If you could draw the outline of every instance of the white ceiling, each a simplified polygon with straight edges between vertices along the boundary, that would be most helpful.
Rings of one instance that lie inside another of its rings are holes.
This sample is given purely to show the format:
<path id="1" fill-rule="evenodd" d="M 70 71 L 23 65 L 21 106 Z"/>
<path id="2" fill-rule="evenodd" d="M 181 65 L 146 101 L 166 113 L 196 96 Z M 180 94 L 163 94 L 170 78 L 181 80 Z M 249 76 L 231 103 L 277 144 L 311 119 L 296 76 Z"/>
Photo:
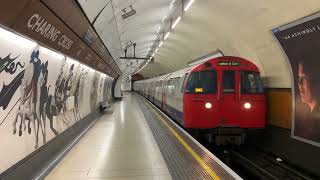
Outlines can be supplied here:
<path id="1" fill-rule="evenodd" d="M 195 0 L 191 8 L 182 17 L 182 19 L 159 50 L 155 57 L 155 63 L 148 65 L 139 73 L 146 77 L 150 77 L 165 73 L 171 72 L 181 68 L 187 66 L 187 62 L 220 49 L 225 55 L 238 56 L 248 59 L 258 65 L 266 79 L 267 86 L 284 88 L 291 87 L 290 67 L 282 50 L 273 36 L 271 30 L 275 28 L 314 13 L 320 10 L 320 0 L 253 0 Z"/>
<path id="2" fill-rule="evenodd" d="M 171 72 L 187 66 L 187 62 L 220 49 L 225 55 L 238 56 L 248 59 L 257 64 L 265 77 L 267 77 L 267 82 L 270 87 L 291 87 L 290 72 L 290 68 L 280 47 L 271 32 L 272 29 L 319 11 L 320 9 L 320 0 L 314 0 L 228 0 L 195 0 L 190 9 L 182 15 L 182 19 L 159 50 L 155 57 L 155 62 L 146 66 L 140 73 L 146 77 L 150 77 L 165 73 Z M 108 1 L 110 4 L 101 15 L 96 22 L 95 26 L 113 56 L 120 65 L 125 68 L 125 60 L 117 60 L 118 57 L 123 55 L 122 47 L 130 40 L 137 43 L 137 52 L 136 56 L 143 57 L 147 54 L 148 49 L 153 43 L 157 29 L 161 23 L 162 18 L 169 13 L 169 5 L 172 0 L 111 0 L 79 0 L 91 22 Z M 121 10 L 129 6 L 131 3 L 137 14 L 124 20 L 121 17 L 122 14 Z M 112 17 L 113 12 L 116 18 Z"/>
<path id="3" fill-rule="evenodd" d="M 162 18 L 168 13 L 171 0 L 78 0 L 80 4 L 86 13 L 89 19 L 92 23 L 101 10 L 103 10 L 94 24 L 94 26 L 110 52 L 122 71 L 128 66 L 125 65 L 129 64 L 134 67 L 139 67 L 137 66 L 144 61 L 141 60 L 137 65 L 135 60 L 131 62 L 130 60 L 120 60 L 119 57 L 124 55 L 123 49 L 130 41 L 137 44 L 136 49 L 136 57 L 146 57 L 149 48 L 153 43 L 156 33 L 158 27 L 161 23 Z M 122 19 L 123 9 L 126 8 L 128 13 L 130 4 L 136 10 L 136 14 L 126 19 Z M 128 48 L 127 56 L 133 56 L 133 47 Z"/>

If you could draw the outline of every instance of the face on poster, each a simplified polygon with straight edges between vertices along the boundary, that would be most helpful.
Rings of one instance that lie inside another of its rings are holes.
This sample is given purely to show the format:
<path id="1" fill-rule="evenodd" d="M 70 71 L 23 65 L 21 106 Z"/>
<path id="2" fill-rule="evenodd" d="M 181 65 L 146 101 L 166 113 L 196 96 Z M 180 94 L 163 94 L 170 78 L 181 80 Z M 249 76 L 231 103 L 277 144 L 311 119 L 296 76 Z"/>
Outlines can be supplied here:
<path id="1" fill-rule="evenodd" d="M 274 35 L 278 40 L 287 56 L 292 69 L 293 81 L 294 116 L 291 130 L 292 137 L 299 140 L 318 146 L 320 146 L 320 13 L 315 14 L 286 25 L 273 30 Z"/>

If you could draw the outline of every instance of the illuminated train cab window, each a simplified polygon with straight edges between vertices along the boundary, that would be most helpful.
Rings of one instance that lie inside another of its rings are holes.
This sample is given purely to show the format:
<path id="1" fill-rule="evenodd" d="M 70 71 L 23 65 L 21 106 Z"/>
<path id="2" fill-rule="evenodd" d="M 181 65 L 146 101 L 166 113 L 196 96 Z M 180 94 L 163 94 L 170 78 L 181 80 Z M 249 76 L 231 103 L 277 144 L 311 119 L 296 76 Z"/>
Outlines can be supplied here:
<path id="1" fill-rule="evenodd" d="M 185 91 L 185 93 L 192 93 L 196 94 L 201 93 L 207 94 L 212 93 L 216 93 L 217 87 L 217 74 L 215 70 L 209 70 L 207 71 L 193 72 L 189 75 Z"/>
<path id="2" fill-rule="evenodd" d="M 263 87 L 262 83 L 261 78 L 258 72 L 247 71 L 243 71 L 242 73 L 241 71 L 241 93 L 244 94 L 250 94 L 263 93 Z"/>
<path id="3" fill-rule="evenodd" d="M 223 77 L 222 84 L 222 92 L 225 93 L 234 93 L 235 91 L 235 71 L 233 70 L 224 70 L 223 73 L 222 79 Z"/>

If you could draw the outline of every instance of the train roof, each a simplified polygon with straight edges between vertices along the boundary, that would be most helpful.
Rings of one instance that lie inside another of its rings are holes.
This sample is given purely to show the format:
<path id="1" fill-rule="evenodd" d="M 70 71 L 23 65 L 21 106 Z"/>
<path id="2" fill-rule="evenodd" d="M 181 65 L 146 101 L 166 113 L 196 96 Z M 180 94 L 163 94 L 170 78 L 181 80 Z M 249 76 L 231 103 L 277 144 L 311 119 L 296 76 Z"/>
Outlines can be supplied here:
<path id="1" fill-rule="evenodd" d="M 224 68 L 233 66 L 234 67 L 250 69 L 252 70 L 259 71 L 257 66 L 253 63 L 243 58 L 232 56 L 224 56 L 220 57 L 217 57 L 209 60 L 203 63 L 191 66 L 174 72 L 162 75 L 158 77 L 148 79 L 137 82 L 143 82 L 158 81 L 168 79 L 177 78 L 181 77 L 186 73 L 188 72 L 201 70 L 205 69 L 220 68 Z M 211 63 L 210 67 L 207 66 L 208 63 Z"/>

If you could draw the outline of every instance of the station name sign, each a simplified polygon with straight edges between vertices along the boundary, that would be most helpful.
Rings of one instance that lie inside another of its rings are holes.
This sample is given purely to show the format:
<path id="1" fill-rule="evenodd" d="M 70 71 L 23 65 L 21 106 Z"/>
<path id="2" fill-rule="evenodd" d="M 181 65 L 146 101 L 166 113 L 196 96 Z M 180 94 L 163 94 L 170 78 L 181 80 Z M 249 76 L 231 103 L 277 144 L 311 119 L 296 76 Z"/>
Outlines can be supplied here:
<path id="1" fill-rule="evenodd" d="M 224 61 L 220 61 L 219 63 L 218 61 L 218 66 L 240 66 L 241 63 L 236 61 L 227 61 L 229 62 Z"/>
<path id="2" fill-rule="evenodd" d="M 57 42 L 57 44 L 65 49 L 69 50 L 73 44 L 75 42 L 72 40 L 66 35 L 61 33 L 61 31 L 54 26 L 45 19 L 38 14 L 33 14 L 29 19 L 27 25 L 27 27 L 35 32 L 53 42 Z"/>

